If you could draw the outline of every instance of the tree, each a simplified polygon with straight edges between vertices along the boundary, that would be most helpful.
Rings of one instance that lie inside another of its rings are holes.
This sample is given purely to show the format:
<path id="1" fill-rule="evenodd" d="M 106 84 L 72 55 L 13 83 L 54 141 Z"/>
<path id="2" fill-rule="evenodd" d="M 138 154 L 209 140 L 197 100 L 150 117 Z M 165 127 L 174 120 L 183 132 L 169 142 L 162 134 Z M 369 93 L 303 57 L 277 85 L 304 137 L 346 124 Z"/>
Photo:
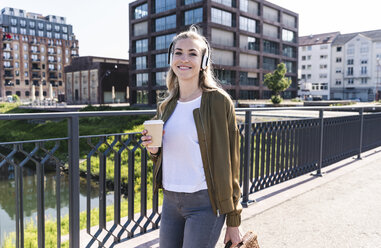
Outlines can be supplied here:
<path id="1" fill-rule="evenodd" d="M 14 102 L 19 102 L 20 100 L 19 96 L 15 94 L 13 95 L 12 96 Z"/>
<path id="2" fill-rule="evenodd" d="M 273 104 L 277 104 L 281 102 L 283 100 L 280 95 L 281 93 L 282 92 L 289 88 L 291 84 L 291 79 L 285 77 L 285 75 L 287 71 L 286 67 L 284 63 L 279 63 L 281 64 L 278 64 L 276 69 L 273 73 L 269 73 L 265 75 L 264 84 L 266 86 L 275 93 L 271 96 L 271 100 Z"/>

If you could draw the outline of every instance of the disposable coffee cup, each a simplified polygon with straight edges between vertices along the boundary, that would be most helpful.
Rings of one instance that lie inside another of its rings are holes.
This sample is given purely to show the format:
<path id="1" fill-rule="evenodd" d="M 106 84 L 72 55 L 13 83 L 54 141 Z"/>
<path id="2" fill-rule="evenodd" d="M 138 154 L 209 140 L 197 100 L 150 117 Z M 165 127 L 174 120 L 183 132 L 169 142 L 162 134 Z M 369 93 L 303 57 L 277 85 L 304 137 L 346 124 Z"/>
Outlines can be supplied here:
<path id="1" fill-rule="evenodd" d="M 147 120 L 149 121 L 145 121 L 143 124 L 145 128 L 148 132 L 147 135 L 149 135 L 152 137 L 151 141 L 153 142 L 149 144 L 148 147 L 161 147 L 162 142 L 163 126 L 164 122 L 161 120 Z"/>

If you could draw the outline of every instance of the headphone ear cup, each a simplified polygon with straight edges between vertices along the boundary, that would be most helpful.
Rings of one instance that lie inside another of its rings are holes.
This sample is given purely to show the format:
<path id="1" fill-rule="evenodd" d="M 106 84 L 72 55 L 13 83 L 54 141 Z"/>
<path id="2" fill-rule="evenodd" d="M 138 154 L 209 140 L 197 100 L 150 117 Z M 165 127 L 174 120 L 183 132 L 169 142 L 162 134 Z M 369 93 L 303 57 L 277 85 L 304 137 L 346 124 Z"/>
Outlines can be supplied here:
<path id="1" fill-rule="evenodd" d="M 169 53 L 168 58 L 168 63 L 171 67 L 172 63 L 172 55 L 173 54 Z"/>
<path id="2" fill-rule="evenodd" d="M 206 69 L 208 64 L 208 59 L 209 59 L 207 55 L 206 54 L 203 56 L 201 68 L 204 69 Z"/>

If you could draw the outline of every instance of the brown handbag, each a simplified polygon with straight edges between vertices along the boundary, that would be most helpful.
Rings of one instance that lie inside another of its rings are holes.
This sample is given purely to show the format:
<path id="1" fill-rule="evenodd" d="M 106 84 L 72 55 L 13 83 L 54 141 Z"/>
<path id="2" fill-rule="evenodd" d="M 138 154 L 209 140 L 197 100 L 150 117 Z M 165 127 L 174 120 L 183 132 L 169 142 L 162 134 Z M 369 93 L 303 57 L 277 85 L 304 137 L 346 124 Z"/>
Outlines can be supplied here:
<path id="1" fill-rule="evenodd" d="M 260 248 L 257 239 L 257 235 L 251 231 L 249 231 L 243 236 L 241 244 L 240 242 L 238 246 L 240 248 Z M 228 241 L 225 246 L 225 248 L 230 248 L 232 244 L 232 242 L 230 241 Z"/>

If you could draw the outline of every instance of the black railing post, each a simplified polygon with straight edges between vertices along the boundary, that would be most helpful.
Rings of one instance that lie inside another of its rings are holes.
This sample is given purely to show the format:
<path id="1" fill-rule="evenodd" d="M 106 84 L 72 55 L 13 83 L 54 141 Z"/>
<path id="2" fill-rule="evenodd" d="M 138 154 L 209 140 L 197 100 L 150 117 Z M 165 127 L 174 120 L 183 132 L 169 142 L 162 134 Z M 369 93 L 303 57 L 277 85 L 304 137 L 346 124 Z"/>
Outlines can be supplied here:
<path id="1" fill-rule="evenodd" d="M 69 248 L 80 248 L 80 243 L 79 230 L 80 232 L 79 223 L 79 173 L 79 120 L 78 116 L 73 116 L 68 118 L 68 123 L 69 147 L 68 152 L 69 150 Z"/>
<path id="2" fill-rule="evenodd" d="M 317 166 L 317 170 L 316 174 L 312 174 L 310 175 L 322 177 L 322 175 L 321 171 L 323 158 L 323 151 L 324 133 L 324 126 L 323 109 L 320 109 L 319 112 L 319 128 L 320 126 L 319 135 L 319 147 L 318 145 L 319 151 L 319 156 Z"/>
<path id="3" fill-rule="evenodd" d="M 251 120 L 251 112 L 249 109 L 245 114 L 245 131 L 244 136 L 245 134 L 244 151 L 244 155 L 243 176 L 243 195 L 242 204 L 245 208 L 246 207 L 250 204 L 249 199 L 249 194 L 250 180 L 249 175 L 250 147 L 251 126 L 252 125 Z"/>
<path id="4" fill-rule="evenodd" d="M 363 138 L 363 130 L 364 118 L 363 114 L 364 110 L 364 108 L 361 108 L 359 112 L 360 116 L 360 131 L 359 148 L 358 159 L 361 159 L 362 148 Z"/>
<path id="5" fill-rule="evenodd" d="M 316 176 L 322 176 L 321 171 L 322 164 L 323 158 L 323 151 L 324 133 L 324 110 L 320 109 L 322 110 L 319 110 L 320 128 L 320 137 L 319 156 L 318 167 L 317 171 Z"/>

